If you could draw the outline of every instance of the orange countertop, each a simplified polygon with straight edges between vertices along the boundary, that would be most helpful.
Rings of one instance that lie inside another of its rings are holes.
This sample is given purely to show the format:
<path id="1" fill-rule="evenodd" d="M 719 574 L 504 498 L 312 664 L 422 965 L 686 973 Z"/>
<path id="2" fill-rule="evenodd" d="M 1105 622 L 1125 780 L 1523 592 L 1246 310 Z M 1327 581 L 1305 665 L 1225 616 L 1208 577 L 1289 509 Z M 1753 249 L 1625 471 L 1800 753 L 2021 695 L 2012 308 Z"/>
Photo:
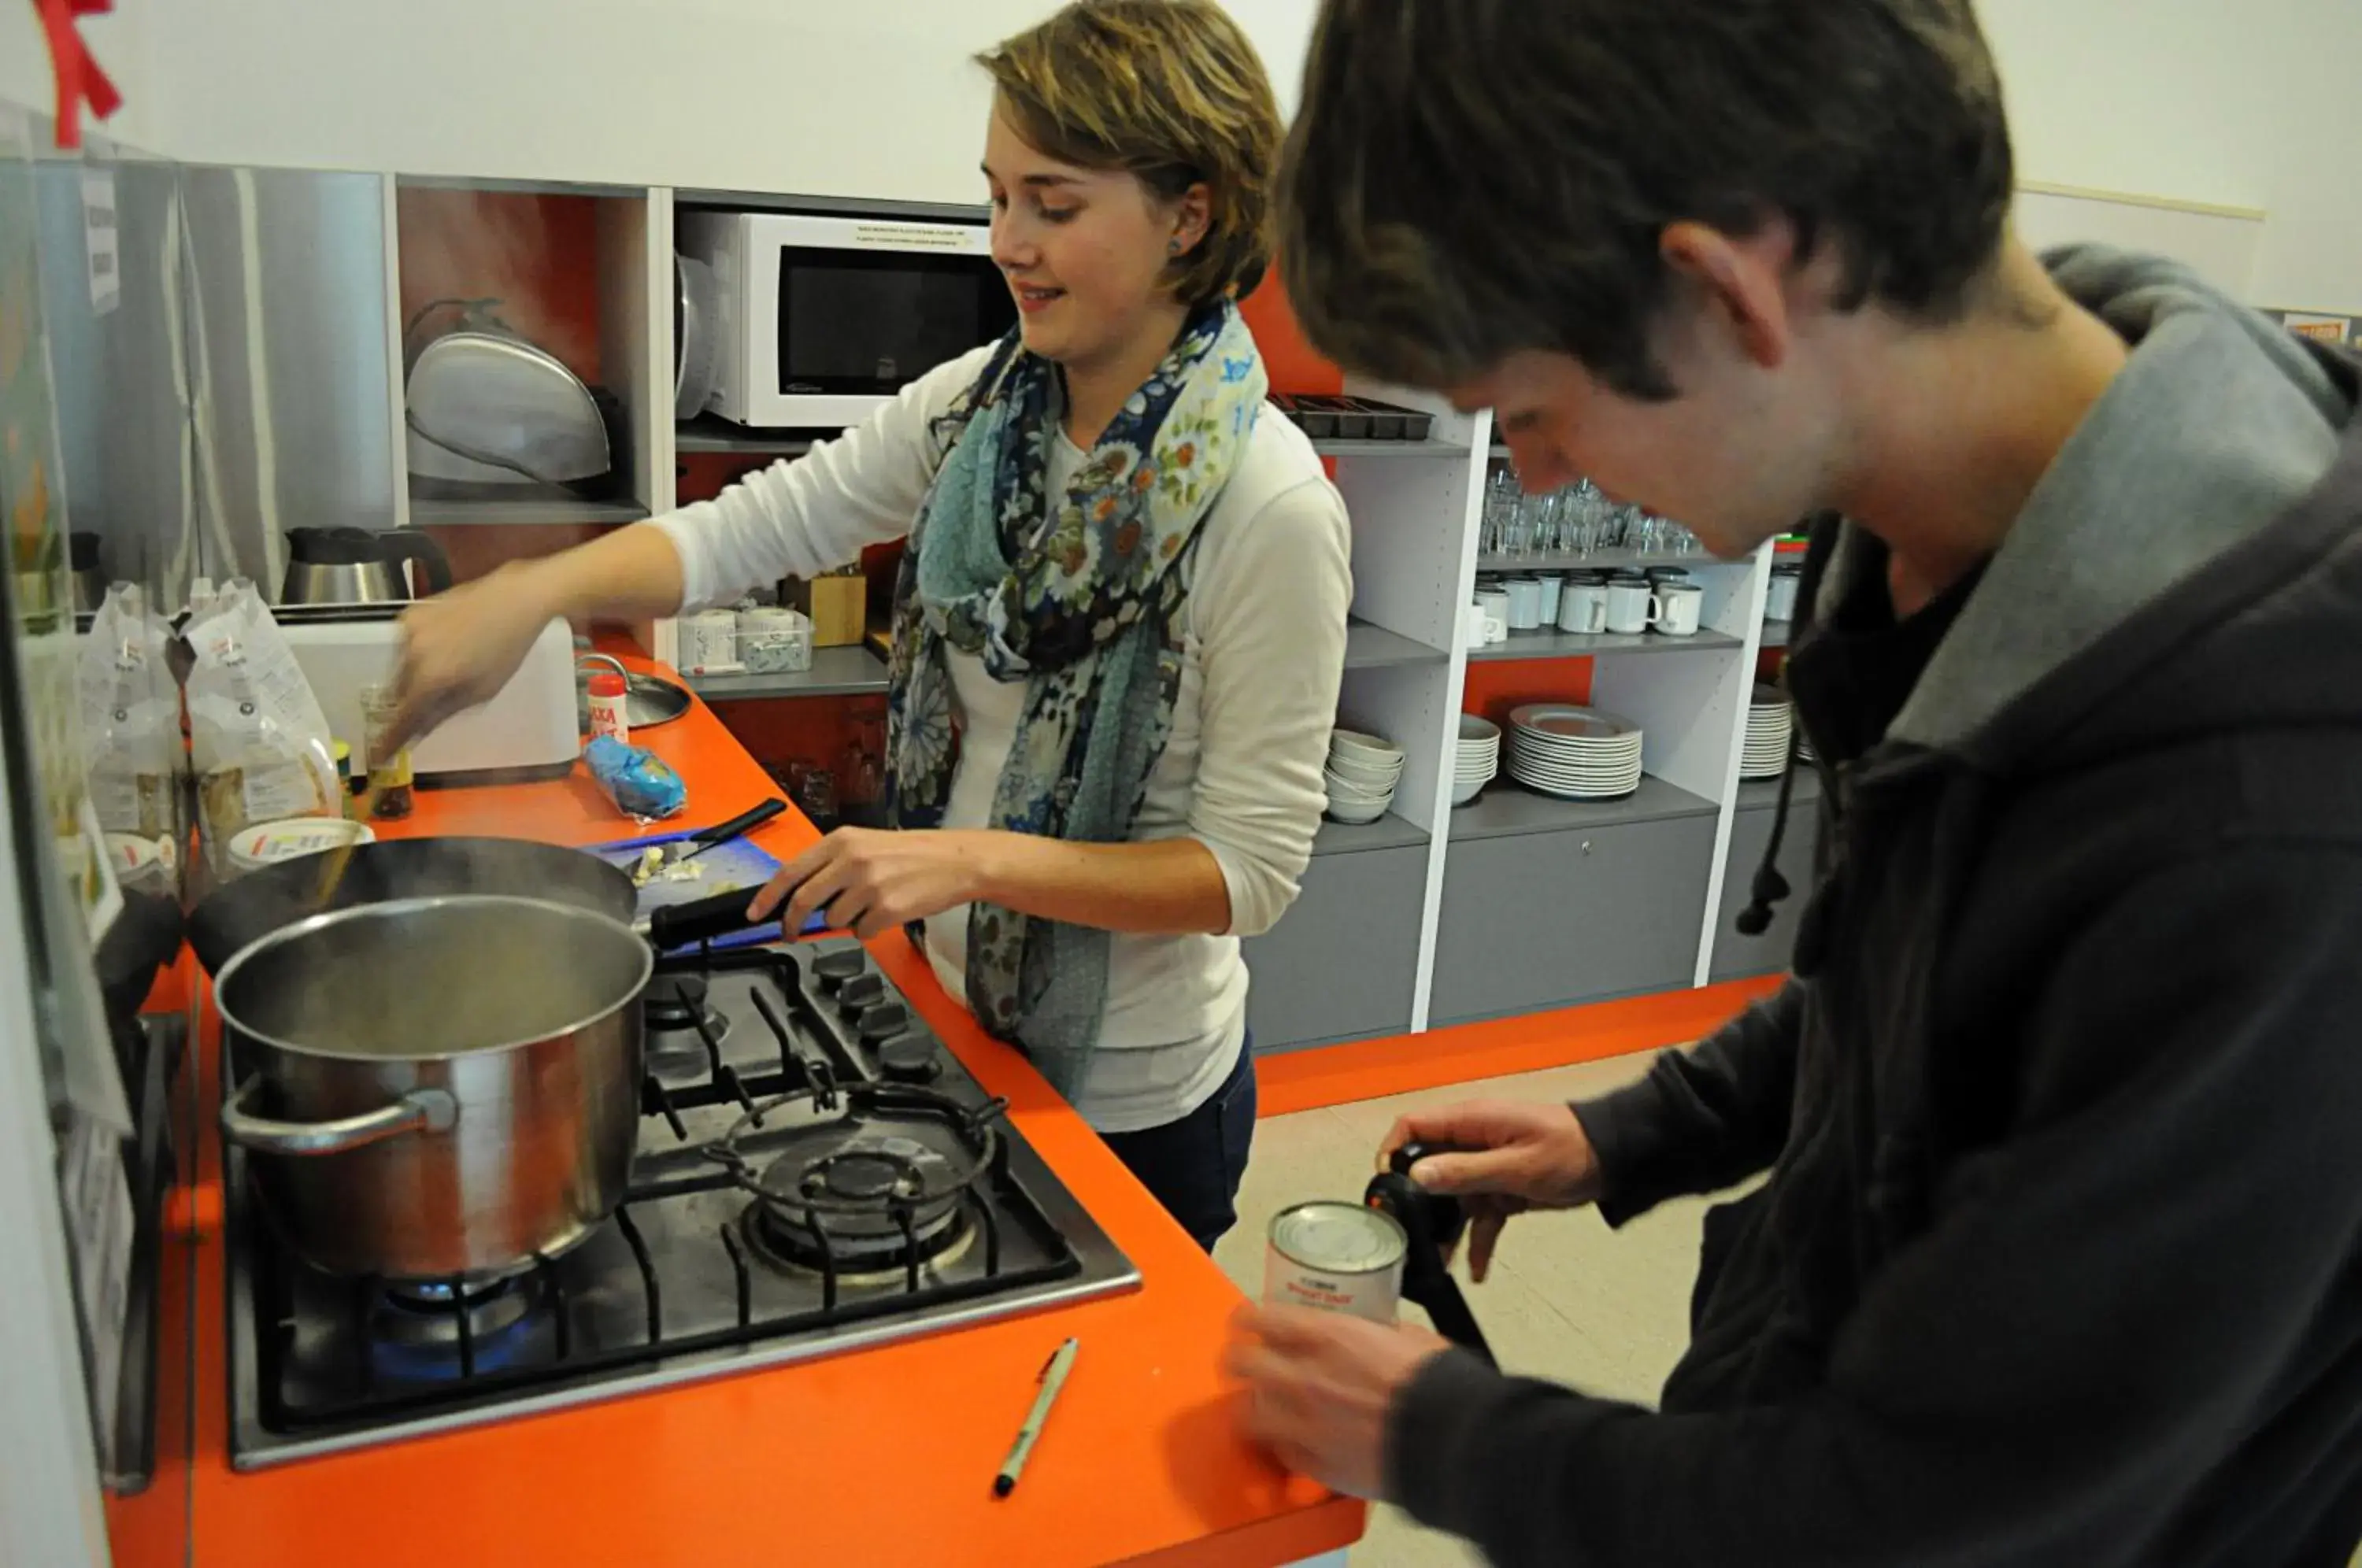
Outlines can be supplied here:
<path id="1" fill-rule="evenodd" d="M 888 1345 L 239 1474 L 228 1463 L 220 1148 L 208 1117 L 200 1131 L 193 1255 L 194 1420 L 190 1523 L 195 1568 L 293 1568 L 329 1561 L 351 1568 L 447 1562 L 600 1568 L 735 1568 L 741 1564 L 1286 1564 L 1340 1549 L 1362 1535 L 1364 1507 L 1286 1474 L 1236 1435 L 1218 1359 L 1239 1293 L 1020 1055 L 982 1034 L 900 933 L 870 944 L 877 959 L 988 1091 L 1010 1100 L 1010 1119 L 1142 1272 L 1138 1291 Z M 402 833 L 481 833 L 584 845 L 635 835 L 580 770 L 566 780 L 464 791 L 424 791 Z M 679 722 L 638 735 L 689 781 L 690 808 L 665 829 L 716 823 L 778 792 L 771 780 L 701 702 Z M 1081 1340 L 1077 1364 L 1016 1493 L 996 1501 L 990 1483 L 1026 1411 L 1047 1353 L 1069 1334 Z M 784 859 L 816 836 L 793 811 L 752 836 Z M 117 1538 L 123 1568 L 162 1568 L 130 1555 Z M 219 1103 L 209 1081 L 198 1104 Z"/>

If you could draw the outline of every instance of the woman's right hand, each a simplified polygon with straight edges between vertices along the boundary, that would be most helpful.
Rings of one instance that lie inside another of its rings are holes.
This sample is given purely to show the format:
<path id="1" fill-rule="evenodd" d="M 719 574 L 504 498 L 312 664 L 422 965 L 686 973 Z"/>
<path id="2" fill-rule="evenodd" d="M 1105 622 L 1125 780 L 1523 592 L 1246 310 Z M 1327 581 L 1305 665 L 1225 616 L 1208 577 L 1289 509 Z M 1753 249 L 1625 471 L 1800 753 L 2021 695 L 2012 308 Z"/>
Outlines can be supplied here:
<path id="1" fill-rule="evenodd" d="M 1567 1209 L 1596 1200 L 1602 1179 L 1595 1153 L 1578 1118 L 1568 1105 L 1479 1100 L 1399 1118 L 1382 1143 L 1377 1165 L 1384 1170 L 1396 1151 L 1409 1143 L 1451 1146 L 1455 1152 L 1429 1155 L 1413 1167 L 1410 1179 L 1429 1191 L 1459 1197 L 1469 1218 L 1470 1272 L 1473 1280 L 1484 1281 L 1502 1231 L 1510 1218 L 1529 1209 Z"/>
<path id="2" fill-rule="evenodd" d="M 395 681 L 397 712 L 389 739 L 395 747 L 414 742 L 457 714 L 492 700 L 513 676 L 557 611 L 541 590 L 532 562 L 501 568 L 490 575 L 416 602 L 402 615 L 403 644 Z"/>

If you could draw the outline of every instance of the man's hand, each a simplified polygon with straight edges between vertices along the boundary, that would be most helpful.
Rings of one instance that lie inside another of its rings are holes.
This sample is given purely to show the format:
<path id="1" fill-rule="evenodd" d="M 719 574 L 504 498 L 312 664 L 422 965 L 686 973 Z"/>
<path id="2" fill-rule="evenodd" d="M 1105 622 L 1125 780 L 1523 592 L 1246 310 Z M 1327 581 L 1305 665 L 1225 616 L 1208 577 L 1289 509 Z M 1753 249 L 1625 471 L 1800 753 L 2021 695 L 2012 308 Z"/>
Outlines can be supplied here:
<path id="1" fill-rule="evenodd" d="M 1441 1337 L 1412 1326 L 1378 1324 L 1342 1314 L 1291 1309 L 1246 1307 L 1233 1318 L 1234 1340 L 1225 1357 L 1226 1369 L 1248 1385 L 1240 1417 L 1246 1434 L 1269 1448 L 1280 1463 L 1340 1492 L 1374 1500 L 1383 1495 L 1385 1427 L 1392 1402 L 1428 1361 L 1451 1347 Z"/>
<path id="2" fill-rule="evenodd" d="M 1478 1283 L 1485 1278 L 1502 1231 L 1511 1216 L 1532 1208 L 1564 1209 L 1595 1200 L 1601 1181 L 1595 1155 L 1579 1120 L 1567 1105 L 1479 1100 L 1400 1118 L 1383 1142 L 1376 1163 L 1384 1170 L 1395 1151 L 1410 1143 L 1454 1145 L 1466 1152 L 1433 1155 L 1420 1161 L 1409 1174 L 1417 1184 L 1435 1193 L 1459 1196 L 1469 1217 L 1470 1275 Z"/>
<path id="3" fill-rule="evenodd" d="M 987 864 L 993 841 L 1004 835 L 987 831 L 884 831 L 846 828 L 832 834 L 776 873 L 753 901 L 750 911 L 758 922 L 786 901 L 781 918 L 790 934 L 800 931 L 811 915 L 825 911 L 829 925 L 867 940 L 905 924 L 988 896 Z"/>
<path id="4" fill-rule="evenodd" d="M 529 565 L 504 568 L 487 577 L 418 602 L 402 614 L 403 644 L 394 682 L 397 711 L 386 744 L 394 749 L 424 737 L 446 721 L 498 695 L 518 668 L 555 613 Z"/>

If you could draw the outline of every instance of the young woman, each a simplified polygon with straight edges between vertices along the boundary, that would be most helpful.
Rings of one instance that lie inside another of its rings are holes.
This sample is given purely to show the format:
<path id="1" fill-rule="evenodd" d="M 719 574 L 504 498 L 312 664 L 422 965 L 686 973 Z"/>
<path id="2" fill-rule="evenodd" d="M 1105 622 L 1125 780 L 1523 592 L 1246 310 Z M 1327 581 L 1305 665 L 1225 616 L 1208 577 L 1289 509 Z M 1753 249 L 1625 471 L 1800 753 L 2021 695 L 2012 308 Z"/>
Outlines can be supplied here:
<path id="1" fill-rule="evenodd" d="M 1225 13 L 1204 0 L 1085 0 L 980 57 L 999 88 L 983 150 L 995 255 L 1021 309 L 1015 333 L 926 374 L 861 427 L 675 513 L 423 602 L 411 612 L 400 689 L 414 731 L 497 691 L 549 617 L 667 615 L 732 599 L 746 586 L 827 571 L 876 543 L 910 536 L 895 599 L 888 750 L 895 832 L 840 831 L 783 871 L 760 899 L 869 936 L 917 921 L 936 975 L 991 1032 L 1019 1044 L 1183 1225 L 1208 1248 L 1230 1227 L 1255 1117 L 1240 938 L 1268 929 L 1294 899 L 1325 801 L 1321 770 L 1340 682 L 1351 590 L 1345 512 L 1308 443 L 1265 405 L 1263 363 L 1235 305 L 1266 271 L 1269 182 L 1280 132 L 1270 86 L 1253 48 Z"/>

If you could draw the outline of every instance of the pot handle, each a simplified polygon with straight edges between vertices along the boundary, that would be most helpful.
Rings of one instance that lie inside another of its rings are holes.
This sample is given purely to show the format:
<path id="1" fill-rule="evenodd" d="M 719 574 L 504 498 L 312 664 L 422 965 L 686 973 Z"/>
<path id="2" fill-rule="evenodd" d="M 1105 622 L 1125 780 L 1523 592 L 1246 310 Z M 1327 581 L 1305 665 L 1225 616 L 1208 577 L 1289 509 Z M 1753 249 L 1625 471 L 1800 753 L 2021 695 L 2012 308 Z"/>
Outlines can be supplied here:
<path id="1" fill-rule="evenodd" d="M 245 1104 L 261 1082 L 259 1077 L 248 1079 L 222 1109 L 220 1120 L 225 1137 L 245 1148 L 273 1154 L 303 1156 L 334 1154 L 358 1148 L 414 1131 L 445 1132 L 456 1122 L 457 1102 L 447 1091 L 431 1088 L 416 1089 L 392 1104 L 372 1111 L 333 1121 L 308 1123 L 286 1122 L 255 1116 Z"/>

